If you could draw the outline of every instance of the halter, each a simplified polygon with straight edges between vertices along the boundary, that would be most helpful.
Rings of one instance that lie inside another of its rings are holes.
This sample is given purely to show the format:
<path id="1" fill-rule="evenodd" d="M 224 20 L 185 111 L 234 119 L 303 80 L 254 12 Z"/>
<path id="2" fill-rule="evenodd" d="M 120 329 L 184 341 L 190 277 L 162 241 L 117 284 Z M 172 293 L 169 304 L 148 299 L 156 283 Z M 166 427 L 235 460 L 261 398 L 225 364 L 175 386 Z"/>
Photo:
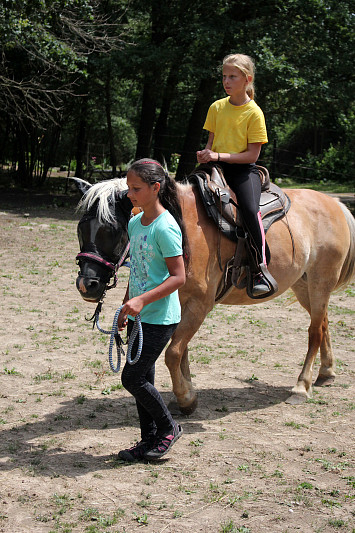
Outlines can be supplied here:
<path id="1" fill-rule="evenodd" d="M 106 330 L 101 327 L 99 323 L 99 317 L 107 290 L 115 287 L 117 283 L 117 271 L 124 262 L 129 250 L 130 244 L 128 243 L 121 257 L 116 265 L 103 259 L 99 256 L 92 253 L 80 252 L 76 257 L 77 260 L 83 257 L 97 262 L 104 265 L 111 270 L 114 276 L 114 282 L 110 285 L 107 284 L 93 315 L 88 321 L 93 320 L 93 330 L 96 326 L 100 332 L 110 335 L 109 352 L 109 363 L 112 371 L 115 373 L 119 372 L 121 363 L 121 356 L 125 355 L 122 346 L 124 344 L 122 339 L 118 332 L 117 322 L 119 314 L 123 306 L 119 307 L 115 314 L 111 330 Z M 135 318 L 135 320 L 131 336 L 129 337 L 126 359 L 129 364 L 133 365 L 137 363 L 141 354 L 143 342 L 143 334 L 139 313 Z M 133 344 L 137 335 L 139 336 L 137 354 L 133 360 L 131 354 Z M 117 366 L 114 365 L 112 353 L 114 343 L 116 343 L 117 353 Z"/>
<path id="2" fill-rule="evenodd" d="M 127 256 L 130 246 L 130 242 L 126 246 L 122 255 L 118 262 L 116 264 L 107 261 L 98 255 L 93 253 L 85 252 L 81 252 L 77 254 L 76 259 L 77 261 L 81 258 L 86 258 L 101 264 L 111 270 L 110 278 L 114 277 L 113 283 L 111 285 L 107 284 L 105 288 L 104 295 L 108 289 L 115 288 L 117 284 L 117 272 L 124 262 Z"/>

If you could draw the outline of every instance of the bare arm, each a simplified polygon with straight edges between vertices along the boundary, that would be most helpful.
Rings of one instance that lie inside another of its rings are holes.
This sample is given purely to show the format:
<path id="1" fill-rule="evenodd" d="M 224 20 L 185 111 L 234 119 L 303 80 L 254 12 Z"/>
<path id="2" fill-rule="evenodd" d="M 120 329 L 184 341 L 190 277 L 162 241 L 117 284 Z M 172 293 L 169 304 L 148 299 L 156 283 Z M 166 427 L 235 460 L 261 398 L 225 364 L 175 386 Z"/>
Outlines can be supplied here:
<path id="1" fill-rule="evenodd" d="M 246 164 L 255 163 L 258 159 L 260 154 L 262 143 L 248 143 L 247 148 L 244 152 L 231 154 L 227 153 L 220 153 L 214 152 L 209 148 L 208 148 L 208 142 L 204 150 L 197 152 L 197 159 L 199 163 L 216 162 L 220 161 L 232 164 Z"/>

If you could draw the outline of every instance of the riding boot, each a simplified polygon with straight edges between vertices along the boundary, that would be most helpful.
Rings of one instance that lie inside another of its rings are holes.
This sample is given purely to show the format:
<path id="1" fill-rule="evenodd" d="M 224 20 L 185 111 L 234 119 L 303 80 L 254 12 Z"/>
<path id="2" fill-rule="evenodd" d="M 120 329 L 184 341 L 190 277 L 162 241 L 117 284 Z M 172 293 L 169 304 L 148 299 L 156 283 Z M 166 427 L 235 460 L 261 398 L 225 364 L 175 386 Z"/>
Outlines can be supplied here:
<path id="1" fill-rule="evenodd" d="M 258 265 L 258 271 L 253 275 L 252 281 L 251 292 L 247 291 L 250 297 L 258 299 L 267 297 L 273 294 L 278 291 L 278 284 L 269 271 L 267 267 L 264 263 Z"/>
<path id="2" fill-rule="evenodd" d="M 253 297 L 258 296 L 265 295 L 270 292 L 271 288 L 264 275 L 260 272 L 253 276 L 253 280 L 252 293 Z"/>

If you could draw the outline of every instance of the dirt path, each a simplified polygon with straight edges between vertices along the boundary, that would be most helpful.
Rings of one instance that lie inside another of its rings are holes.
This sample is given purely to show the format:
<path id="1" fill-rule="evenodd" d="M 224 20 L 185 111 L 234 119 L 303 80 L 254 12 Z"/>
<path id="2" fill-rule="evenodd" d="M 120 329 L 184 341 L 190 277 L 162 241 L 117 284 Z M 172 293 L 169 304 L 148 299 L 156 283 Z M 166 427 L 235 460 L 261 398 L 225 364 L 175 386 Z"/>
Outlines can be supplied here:
<path id="1" fill-rule="evenodd" d="M 81 300 L 75 288 L 76 267 L 74 259 L 77 252 L 76 218 L 71 209 L 26 208 L 16 209 L 0 205 L 1 361 L 0 427 L 2 432 L 1 439 L 0 531 L 8 533 L 27 532 L 135 532 L 141 530 L 151 533 L 294 532 L 355 532 L 355 457 L 354 453 L 355 389 L 354 380 L 355 284 L 334 296 L 330 308 L 330 325 L 337 362 L 337 378 L 333 387 L 315 390 L 313 400 L 297 408 L 284 403 L 299 374 L 306 347 L 308 317 L 288 292 L 271 303 L 248 307 L 216 306 L 191 344 L 190 357 L 194 383 L 199 392 L 199 407 L 192 417 L 177 416 L 184 429 L 184 434 L 167 459 L 158 464 L 123 465 L 112 455 L 138 438 L 138 424 L 134 402 L 122 387 L 119 378 L 110 372 L 107 360 L 108 337 L 93 330 L 84 318 L 95 309 Z M 109 328 L 115 310 L 121 302 L 129 273 L 125 269 L 120 276 L 118 288 L 110 292 L 105 303 L 102 325 Z M 162 357 L 157 368 L 157 384 L 167 402 L 172 398 L 170 379 Z"/>

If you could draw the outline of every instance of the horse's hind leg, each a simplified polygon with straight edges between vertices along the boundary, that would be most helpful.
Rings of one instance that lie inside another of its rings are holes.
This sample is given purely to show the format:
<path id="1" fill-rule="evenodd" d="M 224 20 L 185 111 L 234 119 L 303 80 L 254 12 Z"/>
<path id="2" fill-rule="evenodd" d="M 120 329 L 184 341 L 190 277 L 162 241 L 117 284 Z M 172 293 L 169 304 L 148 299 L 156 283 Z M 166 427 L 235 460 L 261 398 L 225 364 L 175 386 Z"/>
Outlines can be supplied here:
<path id="1" fill-rule="evenodd" d="M 302 280 L 292 287 L 300 304 L 307 310 L 311 317 L 311 321 L 308 332 L 309 336 L 308 343 L 308 349 L 303 367 L 298 379 L 296 386 L 292 389 L 292 395 L 288 398 L 287 403 L 294 404 L 302 403 L 312 396 L 312 376 L 314 364 L 318 350 L 320 347 L 321 359 L 321 367 L 317 384 L 323 384 L 327 381 L 334 379 L 334 358 L 331 346 L 328 324 L 327 310 L 330 292 L 326 282 L 322 288 L 319 283 L 310 290 L 309 284 Z"/>
<path id="2" fill-rule="evenodd" d="M 322 340 L 320 348 L 320 358 L 321 364 L 318 375 L 317 379 L 314 384 L 314 386 L 329 386 L 334 382 L 335 378 L 335 359 L 333 353 L 329 329 L 328 316 L 328 312 L 326 312 L 323 322 L 323 333 Z"/>

